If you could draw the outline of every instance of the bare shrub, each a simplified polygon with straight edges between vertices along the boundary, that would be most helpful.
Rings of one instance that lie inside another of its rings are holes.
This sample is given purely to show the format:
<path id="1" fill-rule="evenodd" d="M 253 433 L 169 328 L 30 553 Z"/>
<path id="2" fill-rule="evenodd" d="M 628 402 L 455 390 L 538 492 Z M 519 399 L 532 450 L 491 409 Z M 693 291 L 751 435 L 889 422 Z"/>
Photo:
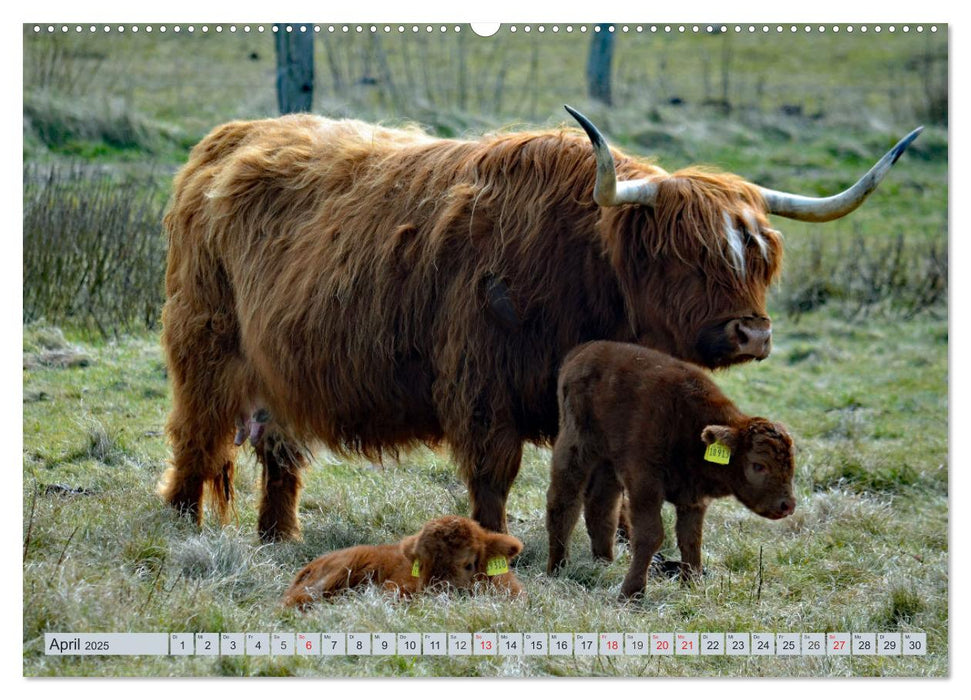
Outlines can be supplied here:
<path id="1" fill-rule="evenodd" d="M 52 34 L 41 34 L 25 42 L 24 83 L 36 89 L 49 91 L 67 95 L 78 95 L 85 94 L 108 55 L 100 50 L 90 48 L 90 42 L 84 42 L 77 37 Z"/>
<path id="2" fill-rule="evenodd" d="M 157 325 L 162 304 L 166 245 L 160 222 L 165 200 L 164 189 L 154 177 L 120 179 L 100 171 L 76 165 L 25 166 L 23 227 L 24 322 L 43 318 L 52 323 L 95 329 L 105 337 L 138 327 L 153 328 Z"/>
<path id="3" fill-rule="evenodd" d="M 802 254 L 790 256 L 781 294 L 786 313 L 794 317 L 826 305 L 832 305 L 844 318 L 851 320 L 875 314 L 883 314 L 901 318 L 911 318 L 920 314 L 946 311 L 948 278 L 947 236 L 911 241 L 901 233 L 894 237 L 879 241 L 856 232 L 852 237 L 831 242 L 819 234 L 813 235 Z"/>

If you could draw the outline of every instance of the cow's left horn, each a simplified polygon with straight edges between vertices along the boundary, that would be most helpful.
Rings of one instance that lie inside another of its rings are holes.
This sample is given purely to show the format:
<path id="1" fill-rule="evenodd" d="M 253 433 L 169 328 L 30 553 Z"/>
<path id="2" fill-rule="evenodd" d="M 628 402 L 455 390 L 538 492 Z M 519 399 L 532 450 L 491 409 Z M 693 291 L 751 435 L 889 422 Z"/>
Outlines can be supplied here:
<path id="1" fill-rule="evenodd" d="M 836 219 L 846 215 L 855 210 L 874 191 L 888 171 L 924 128 L 918 127 L 899 142 L 854 185 L 840 194 L 819 198 L 796 195 L 764 188 L 760 188 L 769 212 L 787 218 L 812 222 L 824 222 Z"/>
<path id="2" fill-rule="evenodd" d="M 626 204 L 639 204 L 647 206 L 654 206 L 657 196 L 657 185 L 649 180 L 644 179 L 617 181 L 614 160 L 604 138 L 597 128 L 583 115 L 569 106 L 564 104 L 565 109 L 576 119 L 586 132 L 593 146 L 597 164 L 597 171 L 593 199 L 599 205 L 605 207 Z"/>

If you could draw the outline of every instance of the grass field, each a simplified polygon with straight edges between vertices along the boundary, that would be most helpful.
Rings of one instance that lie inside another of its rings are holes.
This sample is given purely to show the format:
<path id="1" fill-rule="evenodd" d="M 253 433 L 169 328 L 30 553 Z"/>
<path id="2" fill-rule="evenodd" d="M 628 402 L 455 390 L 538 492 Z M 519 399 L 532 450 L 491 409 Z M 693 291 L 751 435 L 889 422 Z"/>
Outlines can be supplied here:
<path id="1" fill-rule="evenodd" d="M 383 466 L 318 452 L 301 504 L 303 542 L 262 546 L 255 540 L 258 469 L 250 449 L 240 450 L 237 517 L 232 527 L 195 529 L 164 506 L 153 491 L 170 455 L 163 431 L 170 400 L 152 305 L 160 302 L 163 261 L 146 265 L 136 320 L 110 321 L 126 305 L 105 303 L 89 313 L 64 303 L 25 314 L 23 350 L 23 672 L 27 676 L 394 675 L 425 676 L 943 676 L 949 673 L 947 188 L 946 33 L 849 34 L 620 35 L 615 60 L 615 109 L 589 103 L 582 81 L 587 35 L 524 30 L 487 41 L 467 33 L 342 33 L 317 42 L 317 112 L 391 121 L 415 120 L 442 135 L 565 121 L 564 101 L 589 113 L 622 148 L 656 156 L 667 169 L 702 161 L 735 171 L 766 186 L 822 193 L 847 185 L 917 122 L 928 128 L 869 202 L 848 218 L 822 227 L 783 221 L 787 260 L 782 282 L 771 293 L 776 345 L 769 360 L 714 375 L 742 409 L 786 422 L 797 442 L 796 513 L 783 521 L 769 523 L 728 498 L 712 506 L 705 524 L 705 578 L 693 587 L 651 578 L 644 601 L 624 606 L 615 600 L 630 558 L 624 549 L 609 567 L 593 562 L 582 526 L 575 530 L 571 562 L 560 577 L 547 577 L 544 521 L 550 450 L 530 446 L 509 500 L 510 531 L 526 543 L 515 567 L 528 593 L 526 600 L 437 596 L 400 604 L 369 590 L 302 614 L 280 608 L 279 597 L 299 568 L 325 550 L 397 540 L 439 514 L 468 512 L 467 494 L 446 451 L 417 450 Z M 25 166 L 91 172 L 98 202 L 111 200 L 105 177 L 150 220 L 125 218 L 111 206 L 110 235 L 151 236 L 150 203 L 165 200 L 166 183 L 193 143 L 219 121 L 274 114 L 273 45 L 267 34 L 76 35 L 73 31 L 54 39 L 25 30 Z M 532 658 L 343 657 L 330 660 L 289 658 L 46 657 L 44 632 L 240 632 L 371 632 L 926 631 L 929 655 L 915 658 Z M 25 172 L 25 250 L 77 211 L 94 212 L 83 187 L 43 199 L 44 179 Z M 25 299 L 44 299 L 44 287 L 87 277 L 51 272 L 32 276 L 25 251 Z M 674 558 L 673 510 L 665 509 L 666 555 Z M 40 202 L 52 215 L 28 218 L 27 202 Z M 112 300 L 112 267 L 107 265 L 101 299 Z M 131 255 L 159 256 L 154 243 Z M 36 248 L 59 249 L 56 235 Z M 813 56 L 837 56 L 819 68 Z"/>

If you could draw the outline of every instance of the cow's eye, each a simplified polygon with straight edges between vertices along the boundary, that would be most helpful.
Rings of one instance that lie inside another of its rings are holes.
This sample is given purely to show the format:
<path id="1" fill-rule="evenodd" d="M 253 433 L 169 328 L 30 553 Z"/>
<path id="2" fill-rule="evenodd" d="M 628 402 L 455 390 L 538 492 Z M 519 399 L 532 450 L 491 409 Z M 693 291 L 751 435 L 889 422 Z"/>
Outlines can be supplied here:
<path id="1" fill-rule="evenodd" d="M 764 465 L 760 463 L 753 463 L 752 468 L 754 472 L 759 473 L 764 472 L 766 469 L 765 465 Z"/>

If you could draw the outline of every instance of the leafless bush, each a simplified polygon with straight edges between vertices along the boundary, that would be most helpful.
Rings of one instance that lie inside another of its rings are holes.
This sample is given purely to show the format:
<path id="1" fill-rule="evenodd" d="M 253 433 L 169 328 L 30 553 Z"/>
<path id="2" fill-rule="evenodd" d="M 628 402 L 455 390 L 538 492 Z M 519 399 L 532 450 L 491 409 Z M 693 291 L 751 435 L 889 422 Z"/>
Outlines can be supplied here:
<path id="1" fill-rule="evenodd" d="M 25 44 L 24 77 L 24 85 L 30 85 L 33 89 L 71 96 L 84 94 L 99 71 L 106 58 L 104 53 L 84 48 L 85 44 L 71 36 L 64 37 L 54 34 L 35 37 Z"/>
<path id="2" fill-rule="evenodd" d="M 922 313 L 934 313 L 946 310 L 948 279 L 947 236 L 909 240 L 901 233 L 894 237 L 880 241 L 856 233 L 847 240 L 828 241 L 818 234 L 809 241 L 807 250 L 789 258 L 782 294 L 786 312 L 795 317 L 829 304 L 848 320 L 879 313 L 908 319 Z"/>
<path id="3" fill-rule="evenodd" d="M 947 54 L 933 53 L 929 49 L 918 63 L 918 71 L 920 75 L 924 99 L 915 109 L 918 116 L 934 123 L 947 125 L 948 121 L 948 109 L 949 99 Z"/>
<path id="4" fill-rule="evenodd" d="M 474 35 L 468 27 L 444 37 L 423 31 L 414 34 L 376 33 L 363 37 L 353 33 L 333 33 L 322 42 L 318 60 L 324 68 L 317 95 L 317 110 L 333 114 L 382 118 L 403 114 L 418 120 L 444 135 L 460 134 L 468 125 L 466 119 L 477 120 L 479 115 L 504 115 L 536 120 L 551 106 L 539 104 L 546 84 L 542 78 L 550 69 L 541 65 L 541 36 L 499 34 L 486 41 Z"/>
<path id="5" fill-rule="evenodd" d="M 77 165 L 25 166 L 24 171 L 23 257 L 25 322 L 43 318 L 52 323 L 97 329 L 104 337 L 139 327 L 156 327 L 162 303 L 166 244 L 160 224 L 165 198 L 163 186 L 153 177 L 119 179 L 106 173 Z"/>

